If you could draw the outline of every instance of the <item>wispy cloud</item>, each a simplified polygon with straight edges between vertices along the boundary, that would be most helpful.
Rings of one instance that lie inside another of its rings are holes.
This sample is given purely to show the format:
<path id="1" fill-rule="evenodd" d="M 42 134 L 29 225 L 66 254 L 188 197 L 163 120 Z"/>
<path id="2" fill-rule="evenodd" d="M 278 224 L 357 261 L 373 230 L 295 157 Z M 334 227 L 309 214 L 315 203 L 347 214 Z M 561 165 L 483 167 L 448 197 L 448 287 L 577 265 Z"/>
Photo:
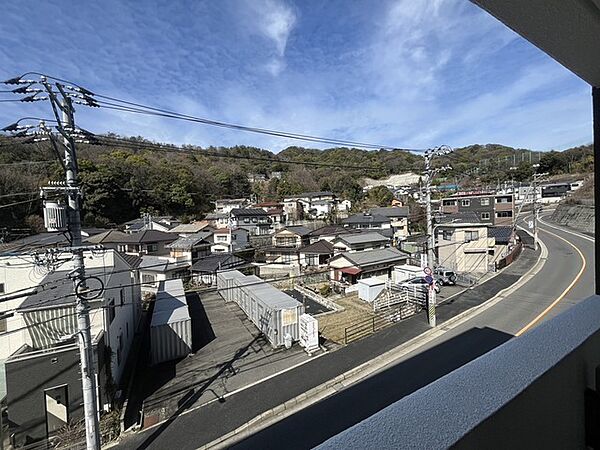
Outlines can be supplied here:
<path id="1" fill-rule="evenodd" d="M 73 0 L 44 2 L 25 14 L 19 4 L 7 3 L 0 18 L 0 76 L 8 77 L 30 69 L 41 70 L 82 83 L 97 92 L 199 116 L 255 126 L 398 146 L 421 148 L 443 143 L 456 146 L 492 142 L 538 149 L 560 148 L 591 141 L 591 106 L 588 86 L 470 2 L 459 0 L 405 0 L 373 2 L 367 0 L 316 2 L 284 0 L 240 0 L 133 3 L 113 0 L 83 6 Z M 295 142 L 272 137 L 240 133 L 167 119 L 83 108 L 77 110 L 77 120 L 85 127 L 98 132 L 111 131 L 178 143 L 205 145 L 260 145 L 276 151 Z M 0 122 L 12 122 L 16 116 L 47 115 L 47 104 L 21 105 L 0 102 Z"/>

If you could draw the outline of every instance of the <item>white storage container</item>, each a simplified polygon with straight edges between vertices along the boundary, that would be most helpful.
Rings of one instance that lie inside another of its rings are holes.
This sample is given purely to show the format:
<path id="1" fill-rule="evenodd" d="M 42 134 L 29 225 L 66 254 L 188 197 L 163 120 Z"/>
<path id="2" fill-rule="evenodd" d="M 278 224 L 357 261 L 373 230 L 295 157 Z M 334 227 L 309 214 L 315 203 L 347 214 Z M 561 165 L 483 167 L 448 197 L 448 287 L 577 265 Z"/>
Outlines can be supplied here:
<path id="1" fill-rule="evenodd" d="M 385 289 L 386 281 L 375 277 L 358 280 L 358 292 L 359 298 L 370 303 L 372 303 L 379 294 Z"/>
<path id="2" fill-rule="evenodd" d="M 255 325 L 267 338 L 274 347 L 284 346 L 285 342 L 285 335 L 289 334 L 296 342 L 299 338 L 299 318 L 304 312 L 304 306 L 299 302 L 290 296 L 277 289 L 257 276 L 245 276 L 237 271 L 217 274 L 218 281 L 217 285 L 222 287 L 219 292 L 226 301 L 235 301 Z"/>
<path id="3" fill-rule="evenodd" d="M 422 268 L 418 266 L 408 265 L 402 265 L 398 266 L 395 266 L 392 276 L 392 281 L 397 284 L 401 283 L 410 279 L 421 276 L 425 276 Z"/>
<path id="4" fill-rule="evenodd" d="M 150 329 L 150 337 L 151 365 L 183 357 L 190 353 L 192 349 L 192 332 L 191 321 L 182 280 L 177 279 L 160 282 L 156 298 Z"/>

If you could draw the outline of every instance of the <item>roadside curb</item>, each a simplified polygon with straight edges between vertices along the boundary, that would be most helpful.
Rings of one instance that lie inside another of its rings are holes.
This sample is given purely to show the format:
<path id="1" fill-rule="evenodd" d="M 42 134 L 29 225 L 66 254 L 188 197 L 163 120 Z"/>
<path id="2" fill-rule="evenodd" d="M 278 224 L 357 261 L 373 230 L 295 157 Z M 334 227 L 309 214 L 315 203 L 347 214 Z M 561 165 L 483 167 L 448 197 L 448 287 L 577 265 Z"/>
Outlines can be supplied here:
<path id="1" fill-rule="evenodd" d="M 262 430 L 311 405 L 332 395 L 348 386 L 353 384 L 379 371 L 425 344 L 483 312 L 501 301 L 525 284 L 539 272 L 545 264 L 548 254 L 547 248 L 543 241 L 539 240 L 541 250 L 537 260 L 532 267 L 513 284 L 500 291 L 496 295 L 479 305 L 473 307 L 447 320 L 439 325 L 409 340 L 373 359 L 357 366 L 340 375 L 295 397 L 257 416 L 230 432 L 200 447 L 199 450 L 227 448 L 257 432 Z M 529 230 L 519 227 L 529 234 Z"/>

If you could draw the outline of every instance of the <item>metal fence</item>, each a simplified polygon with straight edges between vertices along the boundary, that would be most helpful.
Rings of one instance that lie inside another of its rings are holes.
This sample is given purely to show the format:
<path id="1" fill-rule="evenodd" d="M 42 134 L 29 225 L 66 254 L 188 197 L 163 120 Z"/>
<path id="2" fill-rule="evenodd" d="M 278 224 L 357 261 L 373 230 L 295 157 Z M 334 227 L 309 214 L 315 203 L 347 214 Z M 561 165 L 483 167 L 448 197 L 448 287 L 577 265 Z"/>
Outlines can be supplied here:
<path id="1" fill-rule="evenodd" d="M 496 265 L 496 269 L 499 270 L 504 268 L 512 263 L 520 254 L 523 246 L 522 242 L 518 242 L 515 246 L 510 253 L 503 258 L 497 261 Z"/>

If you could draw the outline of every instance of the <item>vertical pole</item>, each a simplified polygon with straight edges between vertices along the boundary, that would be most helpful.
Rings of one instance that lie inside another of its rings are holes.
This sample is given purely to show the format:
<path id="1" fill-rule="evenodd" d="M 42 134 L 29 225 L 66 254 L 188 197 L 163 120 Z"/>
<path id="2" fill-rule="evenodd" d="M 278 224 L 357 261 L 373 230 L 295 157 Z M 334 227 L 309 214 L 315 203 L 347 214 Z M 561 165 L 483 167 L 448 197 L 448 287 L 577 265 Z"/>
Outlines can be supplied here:
<path id="1" fill-rule="evenodd" d="M 593 111 L 594 147 L 594 158 L 595 162 L 594 171 L 594 178 L 595 184 L 594 189 L 595 199 L 595 203 L 599 201 L 600 197 L 600 170 L 599 166 L 600 156 L 600 87 L 592 87 Z M 596 260 L 595 265 L 595 293 L 600 295 L 600 265 L 598 264 L 598 260 L 600 253 L 600 240 L 596 239 L 595 244 L 595 256 Z M 600 210 L 598 209 L 598 205 L 595 205 L 595 228 L 596 230 L 600 229 Z"/>
<path id="2" fill-rule="evenodd" d="M 431 161 L 432 153 L 425 153 L 425 165 L 426 187 L 426 209 L 427 231 L 427 265 L 433 269 L 434 249 L 432 216 L 431 205 Z"/>
<path id="3" fill-rule="evenodd" d="M 431 327 L 436 327 L 436 295 L 434 285 L 435 287 L 435 281 L 428 290 L 428 320 Z"/>
<path id="4" fill-rule="evenodd" d="M 80 296 L 76 296 L 76 308 L 81 370 L 86 438 L 86 445 L 88 450 L 100 450 L 100 438 L 99 431 L 96 381 L 90 328 L 89 307 L 86 300 Z M 74 286 L 85 287 L 85 269 L 83 256 L 80 212 L 80 190 L 78 180 L 78 171 L 75 147 L 73 138 L 64 138 L 65 152 L 66 182 L 68 191 L 69 221 L 69 230 L 71 234 L 73 251 L 73 261 L 75 276 L 73 280 Z M 74 129 L 73 110 L 70 100 L 63 92 L 62 113 L 63 123 L 72 133 Z"/>
<path id="5" fill-rule="evenodd" d="M 533 174 L 533 223 L 534 245 L 534 250 L 537 250 L 538 246 L 538 219 L 537 196 L 537 174 Z"/>

